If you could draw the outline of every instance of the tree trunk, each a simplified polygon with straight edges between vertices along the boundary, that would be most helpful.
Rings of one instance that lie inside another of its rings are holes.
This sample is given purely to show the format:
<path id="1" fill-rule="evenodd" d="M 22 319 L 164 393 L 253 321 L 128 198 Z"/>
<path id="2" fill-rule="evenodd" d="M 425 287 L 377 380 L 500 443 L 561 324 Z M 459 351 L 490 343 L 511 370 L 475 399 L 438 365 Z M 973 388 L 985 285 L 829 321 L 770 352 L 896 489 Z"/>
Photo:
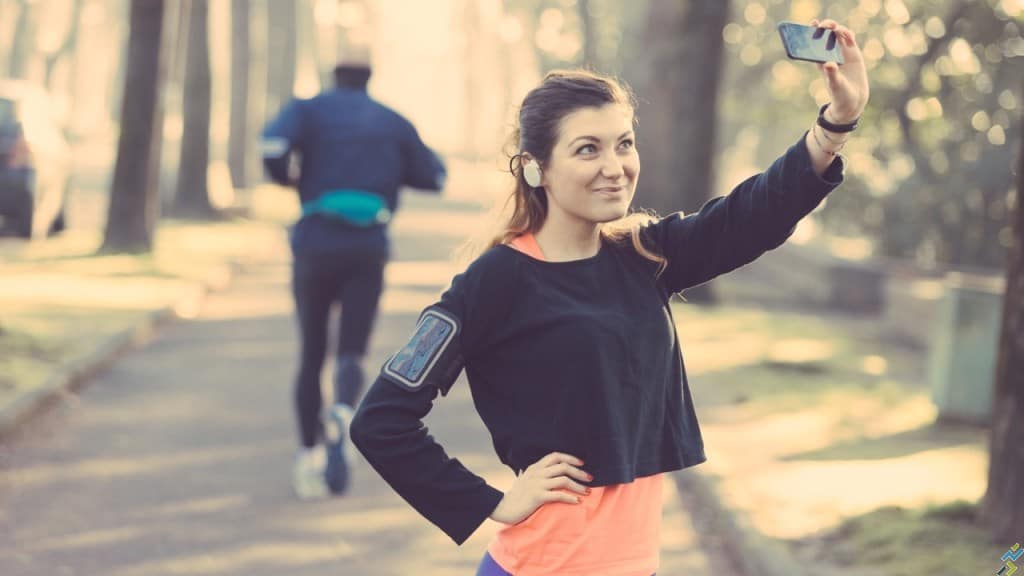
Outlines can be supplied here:
<path id="1" fill-rule="evenodd" d="M 298 97 L 308 98 L 320 92 L 322 86 L 321 81 L 318 42 L 318 30 L 315 21 L 313 0 L 296 0 L 296 29 L 302 31 L 301 35 L 296 35 L 296 79 L 294 92 Z"/>
<path id="2" fill-rule="evenodd" d="M 590 0 L 577 0 L 578 15 L 579 15 L 582 33 L 582 60 L 581 65 L 583 68 L 597 71 L 603 71 L 598 60 L 598 43 L 594 18 L 591 12 L 591 5 Z"/>
<path id="3" fill-rule="evenodd" d="M 26 78 L 30 59 L 34 50 L 36 21 L 33 4 L 24 0 L 19 0 L 19 7 L 18 18 L 14 31 L 14 35 L 8 65 L 8 76 L 12 78 Z"/>
<path id="4" fill-rule="evenodd" d="M 992 424 L 991 428 L 988 485 L 982 508 L 982 516 L 998 543 L 1008 546 L 1024 538 L 1024 191 L 1024 146 L 1018 144 L 1019 152 L 1015 217 L 1012 222 L 1014 243 L 1009 253 L 1001 335 L 996 370 Z"/>
<path id="5" fill-rule="evenodd" d="M 46 58 L 44 78 L 44 83 L 48 90 L 53 91 L 54 74 L 57 65 L 61 59 L 67 56 L 73 56 L 76 49 L 80 27 L 81 16 L 84 4 L 84 0 L 74 0 L 67 33 L 61 47 L 51 55 Z"/>
<path id="6" fill-rule="evenodd" d="M 170 28 L 167 33 L 168 43 L 172 46 L 166 57 L 167 74 L 165 80 L 165 89 L 172 93 L 183 86 L 188 60 L 188 48 L 190 28 L 189 21 L 192 5 L 191 0 L 178 0 L 179 9 Z M 179 109 L 171 110 L 169 101 L 165 105 L 165 114 L 181 112 L 179 102 Z"/>
<path id="7" fill-rule="evenodd" d="M 159 209 L 158 187 L 163 114 L 162 84 L 166 73 L 166 65 L 163 53 L 165 4 L 163 0 L 132 0 L 130 7 L 130 25 L 127 69 L 120 124 L 121 130 L 111 192 L 104 243 L 101 250 L 105 252 L 145 252 L 151 250 Z"/>
<path id="8" fill-rule="evenodd" d="M 477 127 L 480 112 L 479 89 L 480 50 L 479 46 L 480 24 L 480 8 L 478 0 L 462 0 L 462 25 L 466 35 L 466 41 L 463 47 L 463 60 L 464 64 L 463 83 L 465 98 L 463 133 L 462 141 L 464 147 L 462 153 L 468 158 L 477 158 L 480 152 Z"/>
<path id="9" fill-rule="evenodd" d="M 262 129 L 266 122 L 266 106 L 268 90 L 268 70 L 270 57 L 268 39 L 265 33 L 253 34 L 251 30 L 268 30 L 269 5 L 277 2 L 273 0 L 249 0 L 249 20 L 250 26 L 249 55 L 249 94 L 247 98 L 248 121 L 247 126 L 247 148 L 249 152 L 246 156 L 246 180 L 249 186 L 261 181 L 262 165 L 259 150 Z"/>
<path id="10" fill-rule="evenodd" d="M 232 0 L 231 19 L 232 23 L 231 76 L 231 101 L 229 143 L 229 167 L 234 188 L 243 188 L 248 186 L 247 153 L 248 155 L 249 81 L 250 22 L 248 0 Z"/>
<path id="11" fill-rule="evenodd" d="M 177 185 L 174 197 L 174 214 L 195 218 L 208 218 L 215 215 L 216 211 L 210 202 L 207 181 L 209 154 L 211 103 L 211 76 L 208 31 L 209 0 L 190 0 L 188 15 L 188 37 L 183 101 L 184 124 L 180 152 Z"/>
<path id="12" fill-rule="evenodd" d="M 647 28 L 651 54 L 645 93 L 639 95 L 651 105 L 641 111 L 639 116 L 640 144 L 644 166 L 637 203 L 662 215 L 681 210 L 691 212 L 698 210 L 714 193 L 714 161 L 716 146 L 717 99 L 721 75 L 723 46 L 722 31 L 728 20 L 729 4 L 728 0 L 693 0 L 689 2 L 670 0 L 653 0 L 650 5 Z M 711 303 L 714 298 L 709 284 L 686 291 L 685 298 L 694 303 Z"/>
<path id="13" fill-rule="evenodd" d="M 274 117 L 292 97 L 296 74 L 297 34 L 296 35 L 297 5 L 293 2 L 278 2 L 270 1 L 268 5 L 269 14 L 268 23 L 269 52 L 267 80 L 268 84 L 266 108 L 267 119 Z"/>

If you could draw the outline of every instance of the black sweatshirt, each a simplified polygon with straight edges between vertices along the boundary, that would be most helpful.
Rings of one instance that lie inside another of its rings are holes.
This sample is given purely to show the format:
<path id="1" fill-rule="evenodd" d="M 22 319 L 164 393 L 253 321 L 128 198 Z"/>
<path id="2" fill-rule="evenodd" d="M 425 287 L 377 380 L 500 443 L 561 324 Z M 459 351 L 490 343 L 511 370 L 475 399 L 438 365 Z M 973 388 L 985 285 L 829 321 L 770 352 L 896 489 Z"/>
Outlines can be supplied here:
<path id="1" fill-rule="evenodd" d="M 742 266 L 785 242 L 800 219 L 812 211 L 842 179 L 842 160 L 835 161 L 821 178 L 814 173 L 802 139 L 764 172 L 741 183 L 728 196 L 712 199 L 697 213 L 685 217 L 677 213 L 653 222 L 642 229 L 643 244 L 667 258 L 668 268 L 656 278 L 657 265 L 636 253 L 630 244 L 622 246 L 605 241 L 596 257 L 566 262 L 542 262 L 505 245 L 492 248 L 456 277 L 438 303 L 426 310 L 414 340 L 388 362 L 362 402 L 351 426 L 351 437 L 373 467 L 413 507 L 461 545 L 490 514 L 504 495 L 445 454 L 421 423 L 439 392 L 445 394 L 464 367 L 476 407 L 490 433 L 499 459 L 518 473 L 553 450 L 581 457 L 595 487 L 627 483 L 637 478 L 692 466 L 706 460 L 669 304 L 669 296 Z"/>

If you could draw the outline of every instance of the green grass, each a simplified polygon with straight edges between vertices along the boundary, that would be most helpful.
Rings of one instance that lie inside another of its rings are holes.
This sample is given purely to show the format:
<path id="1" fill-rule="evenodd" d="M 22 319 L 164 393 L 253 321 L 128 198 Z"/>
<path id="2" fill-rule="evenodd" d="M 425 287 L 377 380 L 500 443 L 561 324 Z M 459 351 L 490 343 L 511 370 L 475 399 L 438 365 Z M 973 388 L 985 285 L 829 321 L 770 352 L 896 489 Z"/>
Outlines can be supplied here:
<path id="1" fill-rule="evenodd" d="M 90 351 L 90 347 L 130 325 L 144 312 L 118 309 L 31 305 L 14 306 L 6 302 L 0 313 L 0 401 L 6 395 L 41 385 L 55 369 Z"/>
<path id="2" fill-rule="evenodd" d="M 904 403 L 926 398 L 924 352 L 886 340 L 877 322 L 854 318 L 725 306 L 708 309 L 677 303 L 673 307 L 691 385 L 703 409 L 722 414 L 741 414 L 744 424 L 789 413 L 832 414 L 835 439 L 828 447 L 798 456 L 802 463 L 835 460 L 882 460 L 954 445 L 976 445 L 983 441 L 984 430 L 932 425 L 879 436 L 865 433 L 865 425 Z M 791 542 L 797 556 L 811 573 L 859 576 L 867 574 L 890 576 L 960 576 L 995 573 L 1001 565 L 999 558 L 1011 543 L 994 544 L 976 518 L 976 505 L 960 501 L 941 506 L 911 510 L 889 506 L 845 521 L 820 535 Z"/>
<path id="3" fill-rule="evenodd" d="M 835 566 L 837 576 L 856 568 L 866 568 L 887 576 L 917 576 L 994 574 L 1002 565 L 1000 558 L 1011 543 L 994 543 L 977 516 L 977 504 L 957 501 L 920 509 L 906 509 L 898 507 L 885 507 L 861 516 L 848 519 L 834 530 L 815 538 L 793 544 L 799 556 L 805 561 Z"/>
<path id="4" fill-rule="evenodd" d="M 240 219 L 208 222 L 171 220 L 162 221 L 155 238 L 153 251 L 141 254 L 101 254 L 102 236 L 97 232 L 74 232 L 42 242 L 26 244 L 12 252 L 0 268 L 0 275 L 46 272 L 74 274 L 93 277 L 137 277 L 200 280 L 209 275 L 210 271 L 239 256 L 252 255 L 284 234 L 283 228 L 278 224 Z"/>
<path id="5" fill-rule="evenodd" d="M 10 328 L 0 326 L 0 362 L 15 356 L 26 356 L 44 361 L 50 361 L 59 357 L 59 349 L 51 342 L 31 334 Z"/>
<path id="6" fill-rule="evenodd" d="M 6 324 L 0 326 L 0 394 L 14 390 L 19 382 L 23 382 L 39 372 L 39 368 L 59 361 L 62 354 L 61 346 L 54 342 L 11 327 Z"/>
<path id="7" fill-rule="evenodd" d="M 123 255 L 97 253 L 102 239 L 98 233 L 73 232 L 40 242 L 4 244 L 0 267 L 0 402 L 12 394 L 41 384 L 59 367 L 86 353 L 109 337 L 133 325 L 144 314 L 173 305 L 198 283 L 219 283 L 227 276 L 229 263 L 260 256 L 267 250 L 280 249 L 283 230 L 279 224 L 238 219 L 213 222 L 162 221 L 152 253 Z"/>
<path id="8" fill-rule="evenodd" d="M 896 402 L 920 391 L 924 359 L 919 352 L 884 341 L 875 322 L 806 314 L 724 306 L 711 309 L 676 303 L 673 308 L 691 383 L 709 405 L 748 404 L 758 413 L 797 410 L 823 402 L 844 401 L 867 395 L 885 402 Z"/>

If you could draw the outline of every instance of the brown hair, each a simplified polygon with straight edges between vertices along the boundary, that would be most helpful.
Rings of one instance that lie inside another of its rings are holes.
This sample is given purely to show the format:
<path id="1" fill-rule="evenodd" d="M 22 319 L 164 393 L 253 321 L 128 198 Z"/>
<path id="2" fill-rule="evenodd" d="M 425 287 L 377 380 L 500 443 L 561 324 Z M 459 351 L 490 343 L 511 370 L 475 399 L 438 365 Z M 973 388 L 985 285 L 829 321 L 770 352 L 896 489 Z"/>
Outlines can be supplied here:
<path id="1" fill-rule="evenodd" d="M 597 108 L 610 104 L 621 104 L 634 111 L 637 103 L 628 88 L 614 79 L 583 70 L 559 70 L 548 73 L 540 84 L 526 95 L 519 109 L 518 118 L 506 147 L 510 169 L 515 179 L 514 189 L 504 204 L 504 212 L 508 213 L 508 203 L 512 203 L 512 214 L 503 218 L 499 231 L 473 247 L 466 248 L 474 255 L 499 244 L 507 243 L 521 234 L 538 232 L 548 214 L 547 196 L 544 188 L 533 188 L 526 183 L 522 171 L 521 153 L 527 153 L 543 167 L 550 161 L 552 151 L 558 139 L 562 120 L 577 110 L 590 107 Z M 640 227 L 654 218 L 650 213 L 636 212 L 601 226 L 601 238 L 620 244 L 630 243 L 637 253 L 659 265 L 658 274 L 662 272 L 666 264 L 665 258 L 643 245 L 639 233 Z"/>

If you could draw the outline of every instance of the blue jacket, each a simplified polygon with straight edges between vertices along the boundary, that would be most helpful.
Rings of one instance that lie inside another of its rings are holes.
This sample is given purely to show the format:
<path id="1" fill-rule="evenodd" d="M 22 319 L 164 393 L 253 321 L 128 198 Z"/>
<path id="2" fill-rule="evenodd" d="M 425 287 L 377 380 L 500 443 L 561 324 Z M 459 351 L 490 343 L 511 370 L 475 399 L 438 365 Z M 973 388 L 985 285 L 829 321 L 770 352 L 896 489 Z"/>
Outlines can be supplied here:
<path id="1" fill-rule="evenodd" d="M 421 140 L 414 126 L 398 113 L 374 100 L 363 90 L 334 89 L 307 100 L 293 99 L 266 127 L 263 134 L 263 162 L 271 178 L 281 185 L 296 185 L 301 201 L 304 205 L 314 201 L 326 192 L 341 189 L 360 190 L 380 195 L 392 213 L 397 211 L 399 190 L 404 186 L 426 190 L 441 191 L 447 173 L 442 162 Z M 356 249 L 388 249 L 386 226 L 355 227 L 318 213 L 301 217 L 292 230 L 292 247 L 295 252 L 317 252 Z M 292 152 L 297 153 L 300 169 L 297 183 L 289 178 L 288 167 Z"/>

